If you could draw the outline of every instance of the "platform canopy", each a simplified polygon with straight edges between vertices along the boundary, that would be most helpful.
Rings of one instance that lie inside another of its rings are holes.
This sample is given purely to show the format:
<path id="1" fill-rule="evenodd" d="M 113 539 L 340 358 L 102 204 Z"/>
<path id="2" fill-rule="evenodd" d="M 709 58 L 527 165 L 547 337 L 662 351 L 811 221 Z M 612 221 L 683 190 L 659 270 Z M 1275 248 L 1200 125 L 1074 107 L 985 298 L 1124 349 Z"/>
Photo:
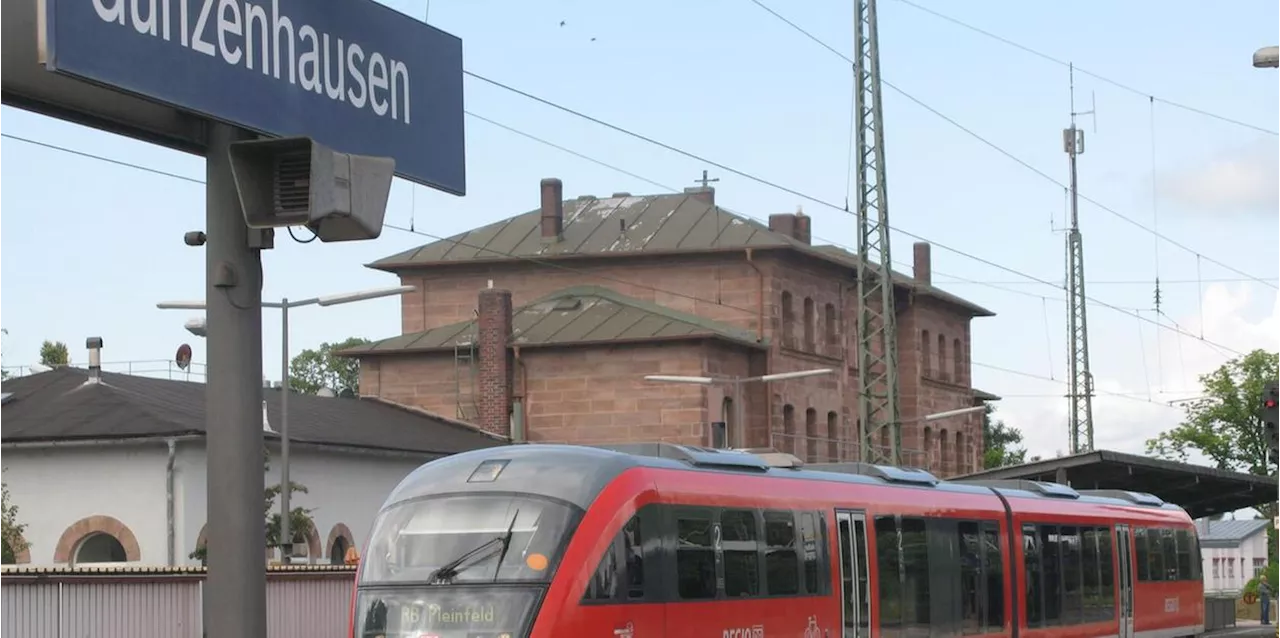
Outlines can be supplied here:
<path id="1" fill-rule="evenodd" d="M 963 476 L 957 479 L 1017 479 L 1065 483 L 1077 489 L 1115 489 L 1150 493 L 1186 509 L 1193 519 L 1256 506 L 1277 501 L 1277 482 L 1275 478 L 1105 450 L 1090 452 L 1018 465 L 991 469 Z"/>

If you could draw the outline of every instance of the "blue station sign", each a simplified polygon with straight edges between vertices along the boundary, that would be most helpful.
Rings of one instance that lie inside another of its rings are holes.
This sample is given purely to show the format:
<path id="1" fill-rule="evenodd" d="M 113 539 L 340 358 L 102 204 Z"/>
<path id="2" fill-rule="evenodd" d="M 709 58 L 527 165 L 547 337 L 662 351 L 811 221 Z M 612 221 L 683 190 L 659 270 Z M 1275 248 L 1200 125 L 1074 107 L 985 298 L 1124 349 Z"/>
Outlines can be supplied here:
<path id="1" fill-rule="evenodd" d="M 44 0 L 44 61 L 48 69 L 271 136 L 308 136 L 339 152 L 394 157 L 398 176 L 457 195 L 466 195 L 463 101 L 462 40 L 370 0 Z"/>

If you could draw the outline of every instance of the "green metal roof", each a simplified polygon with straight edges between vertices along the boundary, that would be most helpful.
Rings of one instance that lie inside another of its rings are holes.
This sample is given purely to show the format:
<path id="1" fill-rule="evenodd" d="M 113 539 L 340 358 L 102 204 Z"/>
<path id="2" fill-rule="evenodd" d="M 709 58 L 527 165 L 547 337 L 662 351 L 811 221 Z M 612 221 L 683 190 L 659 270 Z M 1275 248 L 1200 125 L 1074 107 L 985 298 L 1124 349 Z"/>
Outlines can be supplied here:
<path id="1" fill-rule="evenodd" d="M 752 247 L 804 245 L 794 239 L 772 232 L 765 225 L 733 214 L 688 194 L 663 194 L 659 195 L 614 197 L 606 199 L 582 197 L 564 202 L 563 240 L 555 242 L 542 241 L 540 227 L 541 213 L 538 209 L 375 261 L 369 266 L 385 270 L 443 263 L 594 254 L 607 255 L 662 253 Z"/>
<path id="2" fill-rule="evenodd" d="M 709 203 L 691 194 L 663 194 L 642 196 L 618 196 L 605 199 L 585 196 L 563 202 L 563 240 L 550 242 L 541 238 L 541 213 L 538 209 L 374 261 L 369 267 L 393 272 L 404 269 L 450 264 L 580 256 L 616 256 L 694 252 L 749 248 L 791 249 L 836 265 L 856 269 L 859 263 L 855 254 L 834 245 L 812 246 L 788 236 L 771 231 L 766 225 Z M 990 310 L 894 271 L 894 283 L 924 295 L 965 309 L 975 316 L 995 316 Z"/>
<path id="3" fill-rule="evenodd" d="M 634 341 L 692 338 L 717 338 L 752 347 L 763 348 L 752 332 L 622 295 L 607 288 L 596 286 L 577 286 L 553 293 L 513 311 L 513 345 L 536 347 L 603 342 Z M 343 356 L 450 350 L 471 345 L 477 338 L 477 320 L 470 320 L 386 339 L 340 352 Z"/>

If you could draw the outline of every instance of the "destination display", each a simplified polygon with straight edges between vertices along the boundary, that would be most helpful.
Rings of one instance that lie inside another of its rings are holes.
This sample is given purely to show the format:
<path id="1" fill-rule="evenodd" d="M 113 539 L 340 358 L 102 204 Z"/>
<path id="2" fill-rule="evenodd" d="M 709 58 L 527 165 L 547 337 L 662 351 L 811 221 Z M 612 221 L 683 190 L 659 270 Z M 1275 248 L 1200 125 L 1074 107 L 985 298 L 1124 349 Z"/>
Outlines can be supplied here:
<path id="1" fill-rule="evenodd" d="M 541 594 L 541 588 L 525 586 L 488 589 L 425 587 L 421 589 L 365 590 L 358 595 L 356 637 L 361 638 L 507 638 L 522 635 Z"/>

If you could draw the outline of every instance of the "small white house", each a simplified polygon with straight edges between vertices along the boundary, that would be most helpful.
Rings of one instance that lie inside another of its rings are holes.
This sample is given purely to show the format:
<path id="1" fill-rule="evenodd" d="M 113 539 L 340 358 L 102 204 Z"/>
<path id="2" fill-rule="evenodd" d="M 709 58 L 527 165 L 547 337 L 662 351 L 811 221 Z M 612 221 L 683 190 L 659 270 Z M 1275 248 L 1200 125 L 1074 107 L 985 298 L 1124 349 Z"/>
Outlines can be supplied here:
<path id="1" fill-rule="evenodd" d="M 4 381 L 0 445 L 3 476 L 30 548 L 16 554 L 16 563 L 37 566 L 102 563 L 153 565 L 200 564 L 188 555 L 204 544 L 207 515 L 204 406 L 205 384 L 68 368 Z M 362 547 L 380 504 L 403 477 L 426 461 L 454 453 L 502 444 L 506 441 L 462 423 L 375 399 L 325 397 L 297 394 L 290 395 L 290 480 L 307 486 L 309 493 L 293 495 L 291 506 L 311 508 L 315 527 L 308 536 L 308 562 L 341 562 L 348 547 Z M 279 390 L 264 390 L 264 440 L 271 456 L 263 486 L 279 484 Z"/>
<path id="2" fill-rule="evenodd" d="M 1268 521 L 1264 519 L 1244 520 L 1217 520 L 1201 519 L 1196 521 L 1202 554 L 1204 586 L 1207 592 L 1236 593 L 1265 568 L 1268 554 L 1266 532 Z"/>

